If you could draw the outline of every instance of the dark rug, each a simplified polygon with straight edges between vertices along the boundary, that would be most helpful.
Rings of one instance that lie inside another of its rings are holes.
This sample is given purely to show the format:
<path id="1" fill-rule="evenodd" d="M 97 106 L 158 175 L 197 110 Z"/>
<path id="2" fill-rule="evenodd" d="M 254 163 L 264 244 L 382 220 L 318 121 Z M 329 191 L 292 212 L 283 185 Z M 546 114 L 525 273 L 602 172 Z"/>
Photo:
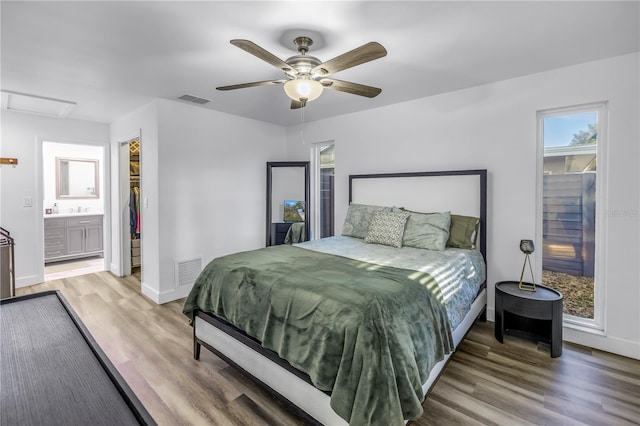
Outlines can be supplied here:
<path id="1" fill-rule="evenodd" d="M 0 425 L 134 425 L 154 422 L 77 317 L 58 292 L 48 292 L 1 301 L 0 309 Z"/>

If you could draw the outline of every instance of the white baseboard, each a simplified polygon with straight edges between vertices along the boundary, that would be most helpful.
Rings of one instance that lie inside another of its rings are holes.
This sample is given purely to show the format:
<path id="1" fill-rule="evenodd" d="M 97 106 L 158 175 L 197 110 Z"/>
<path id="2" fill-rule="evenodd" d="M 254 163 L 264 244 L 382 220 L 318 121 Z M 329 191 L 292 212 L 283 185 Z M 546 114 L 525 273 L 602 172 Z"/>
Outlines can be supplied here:
<path id="1" fill-rule="evenodd" d="M 153 288 L 149 286 L 144 283 L 141 283 L 141 288 L 142 294 L 153 301 L 157 304 L 160 304 L 159 299 L 160 301 L 159 293 Z"/>
<path id="2" fill-rule="evenodd" d="M 168 291 L 160 292 L 142 282 L 141 288 L 144 295 L 153 301 L 158 304 L 162 304 L 166 303 L 183 298 L 187 296 L 191 290 L 194 284 L 184 285 Z"/>
<path id="3" fill-rule="evenodd" d="M 123 276 L 118 265 L 114 263 L 110 263 L 109 267 L 109 271 L 115 275 L 119 277 L 121 277 Z"/>
<path id="4" fill-rule="evenodd" d="M 34 276 L 29 276 L 25 277 L 17 278 L 15 282 L 15 287 L 18 288 L 25 287 L 33 285 L 42 283 L 43 282 L 43 278 L 36 275 L 32 275 Z"/>
<path id="5" fill-rule="evenodd" d="M 616 354 L 623 356 L 640 360 L 640 342 L 620 338 L 612 336 L 606 336 L 584 332 L 570 328 L 564 326 L 563 331 L 563 340 L 569 342 Z"/>

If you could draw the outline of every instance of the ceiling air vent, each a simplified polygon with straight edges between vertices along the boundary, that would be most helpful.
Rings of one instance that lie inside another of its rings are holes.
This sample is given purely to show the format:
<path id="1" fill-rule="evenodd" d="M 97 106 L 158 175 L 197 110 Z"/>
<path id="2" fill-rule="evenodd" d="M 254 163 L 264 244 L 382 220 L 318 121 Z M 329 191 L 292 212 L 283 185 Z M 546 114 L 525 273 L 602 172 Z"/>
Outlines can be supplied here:
<path id="1" fill-rule="evenodd" d="M 190 95 L 185 94 L 185 95 L 180 96 L 179 99 L 190 102 L 202 105 L 210 102 L 211 101 L 203 98 L 201 98 Z"/>

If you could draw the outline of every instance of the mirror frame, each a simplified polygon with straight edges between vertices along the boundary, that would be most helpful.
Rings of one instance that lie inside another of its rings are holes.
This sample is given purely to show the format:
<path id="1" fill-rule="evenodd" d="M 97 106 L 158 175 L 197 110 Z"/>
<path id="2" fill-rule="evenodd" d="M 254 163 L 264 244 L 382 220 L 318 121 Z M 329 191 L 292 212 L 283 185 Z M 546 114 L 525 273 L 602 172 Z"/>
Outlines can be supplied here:
<path id="1" fill-rule="evenodd" d="M 311 211 L 310 202 L 310 161 L 286 161 L 284 162 L 267 162 L 266 191 L 266 247 L 271 246 L 272 232 L 272 168 L 295 167 L 303 167 L 304 169 L 305 183 L 305 208 L 306 212 L 304 221 L 305 225 L 306 241 L 310 239 L 310 216 Z"/>
<path id="2" fill-rule="evenodd" d="M 65 157 L 56 157 L 56 199 L 94 199 L 100 197 L 99 176 L 99 160 L 97 159 L 68 158 Z M 95 171 L 94 177 L 95 187 L 95 192 L 93 195 L 77 196 L 61 194 L 61 163 L 64 161 L 82 162 L 93 163 Z"/>

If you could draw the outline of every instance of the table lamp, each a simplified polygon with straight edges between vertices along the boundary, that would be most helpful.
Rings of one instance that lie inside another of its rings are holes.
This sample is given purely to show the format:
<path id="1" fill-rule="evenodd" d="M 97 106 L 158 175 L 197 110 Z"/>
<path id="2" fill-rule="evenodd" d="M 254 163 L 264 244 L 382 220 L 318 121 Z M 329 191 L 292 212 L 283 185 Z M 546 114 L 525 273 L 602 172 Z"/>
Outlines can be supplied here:
<path id="1" fill-rule="evenodd" d="M 531 263 L 530 258 L 530 254 L 534 252 L 535 248 L 532 240 L 520 240 L 520 250 L 525 254 L 525 258 L 518 287 L 521 290 L 535 292 L 536 290 L 535 281 Z M 531 274 L 531 283 L 523 282 L 523 278 L 525 270 L 527 263 L 529 263 L 530 270 Z"/>

